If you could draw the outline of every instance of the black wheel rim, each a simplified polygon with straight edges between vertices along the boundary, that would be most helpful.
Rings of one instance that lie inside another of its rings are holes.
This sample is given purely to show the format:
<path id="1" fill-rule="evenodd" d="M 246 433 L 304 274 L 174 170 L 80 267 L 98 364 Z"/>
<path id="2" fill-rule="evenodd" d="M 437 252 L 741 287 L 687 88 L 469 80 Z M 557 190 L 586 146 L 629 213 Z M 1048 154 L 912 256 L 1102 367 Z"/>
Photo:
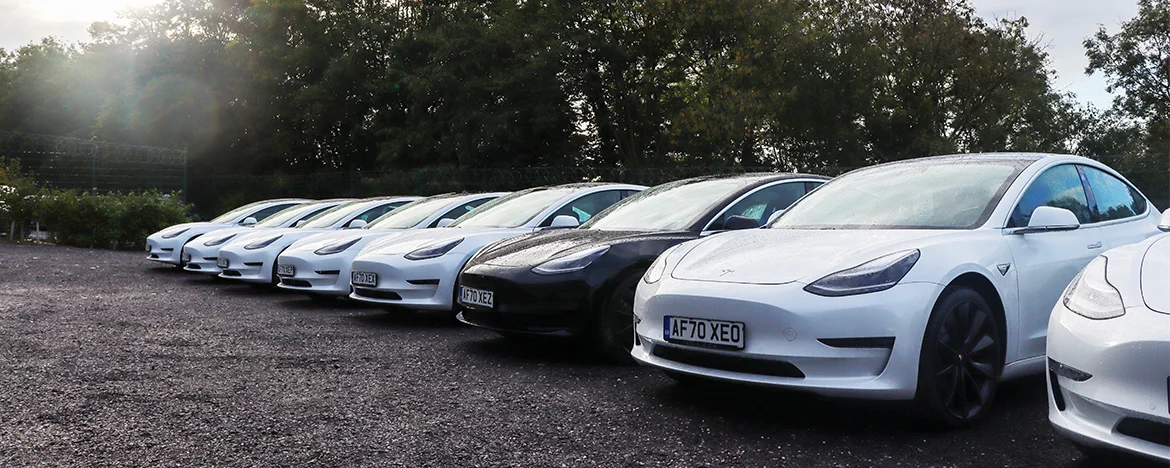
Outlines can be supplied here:
<path id="1" fill-rule="evenodd" d="M 633 306 L 636 289 L 636 282 L 635 284 L 625 288 L 615 294 L 610 304 L 610 311 L 609 318 L 611 321 L 609 329 L 613 331 L 615 342 L 621 344 L 624 349 L 628 351 L 632 349 L 633 345 L 633 329 L 634 325 Z"/>
<path id="2" fill-rule="evenodd" d="M 972 300 L 956 304 L 946 315 L 936 342 L 936 356 L 935 377 L 941 403 L 951 415 L 959 419 L 969 419 L 979 415 L 990 402 L 999 372 L 1000 358 L 1000 349 L 993 319 L 987 309 Z"/>

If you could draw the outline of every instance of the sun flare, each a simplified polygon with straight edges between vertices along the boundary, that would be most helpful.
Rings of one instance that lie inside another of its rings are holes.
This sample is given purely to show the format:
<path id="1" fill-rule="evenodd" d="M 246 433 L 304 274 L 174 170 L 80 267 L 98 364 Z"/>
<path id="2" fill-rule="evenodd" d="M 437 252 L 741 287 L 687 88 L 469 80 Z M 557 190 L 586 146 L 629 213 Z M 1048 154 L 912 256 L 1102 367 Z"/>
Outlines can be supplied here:
<path id="1" fill-rule="evenodd" d="M 34 0 L 25 2 L 26 7 L 30 9 L 35 16 L 48 20 L 57 21 L 82 21 L 87 22 L 113 20 L 117 19 L 117 14 L 127 9 L 145 6 L 157 3 L 161 0 Z"/>

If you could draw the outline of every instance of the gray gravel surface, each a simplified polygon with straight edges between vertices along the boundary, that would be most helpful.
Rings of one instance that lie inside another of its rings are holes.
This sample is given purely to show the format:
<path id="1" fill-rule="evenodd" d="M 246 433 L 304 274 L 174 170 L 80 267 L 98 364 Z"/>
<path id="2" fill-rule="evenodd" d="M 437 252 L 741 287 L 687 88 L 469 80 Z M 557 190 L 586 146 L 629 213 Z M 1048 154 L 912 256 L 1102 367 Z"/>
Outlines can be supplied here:
<path id="1" fill-rule="evenodd" d="M 736 387 L 688 389 L 647 368 L 608 366 L 567 347 L 519 344 L 424 313 L 390 313 L 345 302 L 322 303 L 279 291 L 263 291 L 148 263 L 141 253 L 0 244 L 0 466 L 53 465 L 330 465 L 547 466 L 702 465 L 789 466 L 1080 466 L 1079 453 L 1048 427 L 1043 379 L 1028 379 L 1003 388 L 992 418 L 977 428 L 942 433 L 920 426 L 900 406 L 824 399 Z"/>

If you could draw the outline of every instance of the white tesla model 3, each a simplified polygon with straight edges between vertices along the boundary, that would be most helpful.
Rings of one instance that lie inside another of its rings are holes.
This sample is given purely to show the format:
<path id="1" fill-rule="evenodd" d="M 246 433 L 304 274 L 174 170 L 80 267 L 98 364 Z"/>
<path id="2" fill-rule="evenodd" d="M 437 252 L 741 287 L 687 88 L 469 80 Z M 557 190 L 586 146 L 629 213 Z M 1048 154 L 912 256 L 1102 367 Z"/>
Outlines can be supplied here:
<path id="1" fill-rule="evenodd" d="M 915 400 L 925 415 L 951 426 L 971 424 L 986 414 L 1000 380 L 1043 371 L 1048 316 L 1067 283 L 1093 258 L 1108 248 L 1139 242 L 1156 234 L 1159 216 L 1145 197 L 1113 170 L 1097 162 L 1076 156 L 1022 154 L 944 156 L 884 164 L 852 172 L 825 184 L 793 205 L 765 229 L 731 232 L 686 243 L 665 252 L 647 271 L 635 297 L 636 340 L 633 357 L 683 380 L 698 377 L 806 390 L 825 395 L 894 400 Z"/>
<path id="2" fill-rule="evenodd" d="M 1057 431 L 1072 440 L 1089 455 L 1097 455 L 1120 451 L 1143 456 L 1170 463 L 1170 233 L 1139 243 L 1111 250 L 1093 260 L 1071 284 L 1053 310 L 1048 329 L 1049 418 Z M 1170 209 L 1162 217 L 1162 229 L 1170 232 Z"/>
<path id="3" fill-rule="evenodd" d="M 236 208 L 209 221 L 189 223 L 172 226 L 148 236 L 145 248 L 148 254 L 148 260 L 182 267 L 181 251 L 184 245 L 205 233 L 229 227 L 253 225 L 282 210 L 311 201 L 303 199 L 276 199 L 256 202 Z"/>
<path id="4" fill-rule="evenodd" d="M 276 285 L 278 281 L 274 266 L 279 253 L 298 240 L 322 232 L 365 227 L 371 221 L 398 207 L 415 200 L 420 197 L 399 197 L 395 196 L 365 199 L 341 204 L 323 212 L 303 223 L 300 227 L 271 229 L 239 236 L 221 247 L 217 259 L 217 267 L 221 269 L 220 277 L 262 285 Z"/>
<path id="5" fill-rule="evenodd" d="M 620 184 L 586 183 L 528 189 L 499 198 L 460 218 L 447 228 L 417 231 L 375 241 L 360 251 L 351 267 L 352 299 L 414 309 L 450 311 L 454 308 L 455 283 L 460 270 L 481 248 L 496 241 L 539 230 L 575 227 L 620 200 L 644 190 L 643 186 Z"/>
<path id="6" fill-rule="evenodd" d="M 347 199 L 335 199 L 298 205 L 281 211 L 254 225 L 226 228 L 206 233 L 199 241 L 191 242 L 183 247 L 181 259 L 187 271 L 218 275 L 222 271 L 217 267 L 218 253 L 223 245 L 241 235 L 264 231 L 270 229 L 295 227 L 300 223 L 305 222 L 323 211 L 353 200 Z"/>
<path id="7" fill-rule="evenodd" d="M 363 229 L 320 233 L 298 241 L 279 255 L 277 263 L 277 273 L 280 279 L 280 287 L 321 296 L 345 296 L 351 293 L 350 280 L 350 266 L 360 250 L 375 240 L 419 229 L 432 228 L 447 224 L 505 193 L 481 193 L 477 194 L 445 194 L 415 201 L 378 218 Z"/>

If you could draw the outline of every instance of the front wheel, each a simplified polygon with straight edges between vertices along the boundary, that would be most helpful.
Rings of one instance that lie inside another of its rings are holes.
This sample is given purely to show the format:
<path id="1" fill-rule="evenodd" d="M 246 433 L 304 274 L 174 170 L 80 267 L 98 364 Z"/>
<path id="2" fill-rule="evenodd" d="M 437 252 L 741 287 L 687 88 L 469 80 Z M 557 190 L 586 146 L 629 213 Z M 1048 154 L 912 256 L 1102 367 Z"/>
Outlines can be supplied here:
<path id="1" fill-rule="evenodd" d="M 983 296 L 972 289 L 960 287 L 945 292 L 933 310 L 925 331 L 920 358 L 916 403 L 926 417 L 950 427 L 962 427 L 972 425 L 985 417 L 991 406 L 1003 366 L 1001 324 Z"/>
<path id="2" fill-rule="evenodd" d="M 623 277 L 617 284 L 597 314 L 596 323 L 596 340 L 601 352 L 609 359 L 620 364 L 633 364 L 634 361 L 630 353 L 634 343 L 634 320 L 633 311 L 634 299 L 638 282 L 642 277 L 643 271 L 636 271 Z"/>

